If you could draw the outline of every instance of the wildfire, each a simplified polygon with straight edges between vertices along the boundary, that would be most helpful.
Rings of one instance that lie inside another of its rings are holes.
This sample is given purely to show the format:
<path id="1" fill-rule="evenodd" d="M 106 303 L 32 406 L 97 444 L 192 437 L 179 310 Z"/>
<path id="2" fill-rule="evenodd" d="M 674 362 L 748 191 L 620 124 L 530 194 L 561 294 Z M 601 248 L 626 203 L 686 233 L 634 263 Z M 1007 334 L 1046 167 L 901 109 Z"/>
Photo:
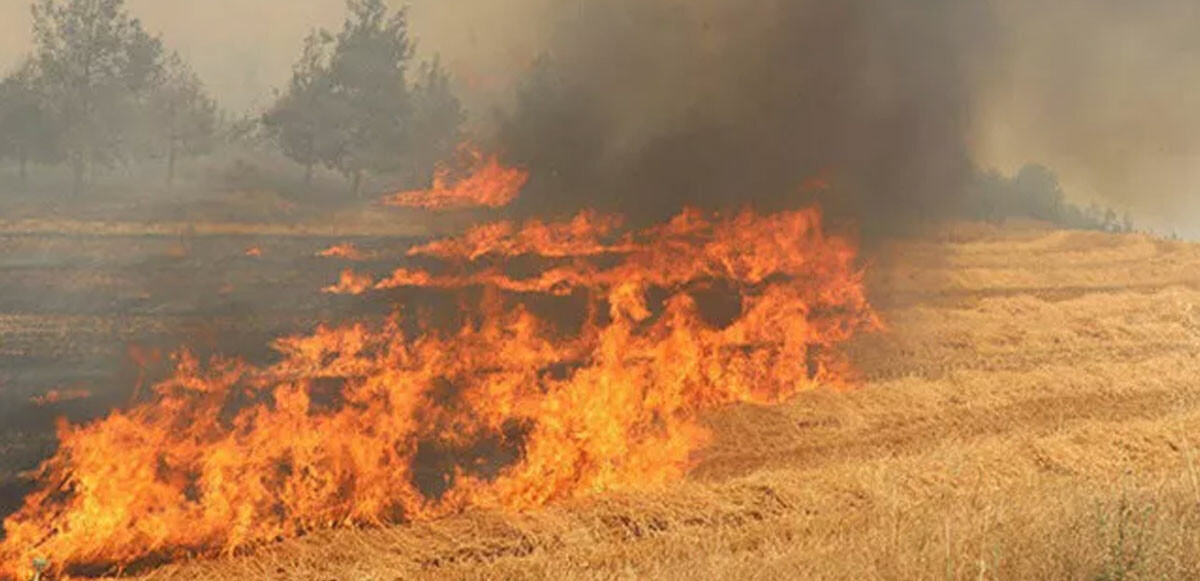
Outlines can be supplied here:
<path id="1" fill-rule="evenodd" d="M 356 247 L 353 243 L 345 242 L 330 247 L 317 253 L 317 257 L 332 258 L 338 258 L 351 261 L 361 261 L 366 259 L 366 255 Z"/>
<path id="2" fill-rule="evenodd" d="M 665 225 L 629 232 L 616 219 L 585 212 L 567 223 L 497 223 L 411 249 L 410 254 L 438 268 L 398 270 L 381 282 L 347 271 L 335 289 L 343 293 L 405 287 L 442 289 L 460 296 L 461 324 L 448 331 L 413 324 L 398 314 L 378 323 L 318 328 L 313 334 L 276 340 L 280 362 L 263 368 L 220 357 L 204 364 L 186 352 L 176 355 L 176 372 L 139 404 L 89 425 L 59 427 L 60 448 L 39 470 L 39 487 L 4 524 L 6 536 L 0 548 L 0 576 L 25 576 L 33 558 L 50 558 L 53 572 L 96 571 L 202 553 L 229 552 L 324 527 L 379 524 L 434 518 L 470 507 L 520 509 L 596 492 L 659 485 L 681 478 L 707 435 L 699 421 L 701 412 L 735 402 L 770 404 L 816 386 L 846 383 L 850 367 L 837 347 L 854 334 L 880 325 L 866 298 L 853 244 L 822 232 L 819 212 L 810 209 L 771 215 L 714 216 L 687 210 Z M 536 316 L 547 304 L 578 307 L 578 325 Z"/>
<path id="3" fill-rule="evenodd" d="M 42 407 L 48 406 L 64 402 L 91 398 L 92 394 L 89 390 L 83 389 L 52 389 L 43 394 L 30 398 L 30 402 L 37 406 Z"/>
<path id="4" fill-rule="evenodd" d="M 373 279 L 368 275 L 360 274 L 350 269 L 346 269 L 341 272 L 339 279 L 336 283 L 323 289 L 325 293 L 338 294 L 360 294 L 370 289 L 373 285 Z"/>
<path id="5" fill-rule="evenodd" d="M 402 192 L 385 197 L 382 203 L 391 206 L 419 208 L 436 211 L 441 211 L 475 207 L 499 208 L 512 203 L 528 180 L 528 174 L 525 170 L 503 166 L 496 155 L 486 156 L 471 146 L 463 146 L 460 150 L 461 155 L 469 159 L 469 174 L 455 181 L 452 176 L 452 169 L 444 164 L 438 165 L 431 189 Z"/>

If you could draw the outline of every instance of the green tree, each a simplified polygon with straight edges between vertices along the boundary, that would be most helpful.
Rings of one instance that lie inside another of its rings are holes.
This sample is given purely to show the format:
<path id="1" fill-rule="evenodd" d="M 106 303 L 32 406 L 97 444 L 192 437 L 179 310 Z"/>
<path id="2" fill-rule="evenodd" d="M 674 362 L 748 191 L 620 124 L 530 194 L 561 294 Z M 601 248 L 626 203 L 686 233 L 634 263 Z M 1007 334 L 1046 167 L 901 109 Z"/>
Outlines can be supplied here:
<path id="1" fill-rule="evenodd" d="M 328 72 L 334 97 L 332 113 L 338 129 L 337 147 L 332 149 L 327 163 L 350 179 L 354 196 L 360 195 L 363 175 L 367 172 L 385 172 L 398 169 L 408 153 L 411 140 L 412 99 L 406 77 L 413 50 L 408 34 L 407 12 L 403 9 L 391 13 L 382 0 L 348 0 L 349 13 L 336 41 Z"/>
<path id="2" fill-rule="evenodd" d="M 205 92 L 202 82 L 192 70 L 176 53 L 165 62 L 161 81 L 152 93 L 151 106 L 153 122 L 152 142 L 156 144 L 158 152 L 166 161 L 166 177 L 168 189 L 173 186 L 177 162 L 180 157 L 205 153 L 210 150 L 215 139 L 218 122 L 217 103 Z"/>
<path id="3" fill-rule="evenodd" d="M 32 7 L 37 62 L 48 106 L 62 125 L 61 148 L 72 168 L 74 193 L 82 189 L 86 170 L 99 166 L 108 167 L 123 157 L 132 141 L 130 120 L 146 103 L 148 96 L 161 77 L 162 42 L 144 32 L 139 21 L 128 15 L 122 0 L 38 0 Z"/>
<path id="4" fill-rule="evenodd" d="M 18 164 L 22 187 L 28 187 L 28 167 L 31 162 L 50 163 L 58 160 L 58 128 L 51 114 L 44 106 L 39 81 L 39 75 L 34 61 L 26 61 L 22 66 L 0 82 L 0 158 L 9 158 Z"/>
<path id="5" fill-rule="evenodd" d="M 1065 194 L 1061 188 L 1055 173 L 1047 167 L 1037 164 L 1029 164 L 1022 167 L 1012 179 L 1012 186 L 1019 205 L 1029 217 L 1052 222 L 1059 222 L 1065 202 Z"/>
<path id="6" fill-rule="evenodd" d="M 288 90 L 263 117 L 263 125 L 287 157 L 305 167 L 305 185 L 311 184 L 312 168 L 319 163 L 333 164 L 339 149 L 337 142 L 339 133 L 334 116 L 334 94 L 328 68 L 333 37 L 325 32 L 314 32 L 305 39 L 304 48 L 300 59 L 295 66 Z"/>
<path id="7" fill-rule="evenodd" d="M 339 33 L 319 30 L 308 36 L 287 90 L 263 118 L 263 125 L 278 143 L 284 155 L 306 167 L 306 182 L 310 181 L 312 167 L 318 163 L 341 173 L 349 180 L 354 196 L 360 195 L 364 176 L 404 171 L 419 174 L 430 174 L 435 163 L 454 153 L 466 115 L 461 104 L 452 91 L 450 78 L 437 59 L 423 64 L 417 71 L 409 71 L 414 49 L 408 34 L 407 11 L 390 11 L 383 0 L 347 0 L 347 16 Z M 413 84 L 408 81 L 410 72 L 416 77 Z"/>

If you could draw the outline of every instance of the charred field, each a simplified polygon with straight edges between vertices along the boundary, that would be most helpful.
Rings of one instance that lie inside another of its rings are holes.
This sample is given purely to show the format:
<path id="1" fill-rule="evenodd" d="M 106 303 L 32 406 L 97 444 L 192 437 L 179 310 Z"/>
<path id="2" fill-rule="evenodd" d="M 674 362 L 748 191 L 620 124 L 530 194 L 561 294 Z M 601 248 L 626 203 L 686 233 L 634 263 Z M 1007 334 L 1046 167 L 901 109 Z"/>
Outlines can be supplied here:
<path id="1" fill-rule="evenodd" d="M 342 235 L 331 232 L 296 232 L 294 226 L 214 222 L 207 225 L 222 232 L 216 234 L 195 228 L 73 220 L 13 220 L 0 227 L 2 314 L 0 318 L 0 427 L 0 506 L 6 514 L 18 507 L 29 486 L 18 474 L 34 467 L 55 448 L 54 421 L 61 417 L 73 422 L 88 422 L 130 402 L 138 388 L 144 388 L 170 368 L 169 355 L 179 348 L 193 349 L 200 358 L 223 352 L 257 362 L 272 359 L 271 340 L 305 330 L 323 321 L 380 315 L 389 308 L 320 293 L 348 262 L 318 253 L 339 244 L 351 244 L 373 254 L 356 264 L 369 268 L 376 258 L 392 265 L 386 247 L 395 252 L 419 237 L 405 232 Z"/>
<path id="2" fill-rule="evenodd" d="M 1033 224 L 985 225 L 963 223 L 915 238 L 891 241 L 874 252 L 866 286 L 886 328 L 854 339 L 846 349 L 858 380 L 852 389 L 811 389 L 776 405 L 735 404 L 708 411 L 701 420 L 713 437 L 696 451 L 682 481 L 563 500 L 517 512 L 473 507 L 432 521 L 318 531 L 226 556 L 133 566 L 129 574 L 151 579 L 289 579 L 936 578 L 1187 578 L 1200 573 L 1196 548 L 1200 491 L 1192 433 L 1200 426 L 1200 401 L 1194 379 L 1200 366 L 1200 247 L 1143 236 L 1063 231 Z M 85 421 L 129 402 L 135 386 L 164 371 L 163 351 L 176 346 L 270 362 L 273 337 L 310 331 L 316 323 L 380 317 L 392 302 L 320 293 L 347 266 L 384 275 L 421 236 L 279 234 L 193 235 L 60 231 L 3 234 L 3 422 L 0 461 L 4 513 L 14 512 L 29 487 L 18 476 L 54 450 L 54 417 Z M 315 254 L 346 241 L 370 255 L 365 262 Z"/>

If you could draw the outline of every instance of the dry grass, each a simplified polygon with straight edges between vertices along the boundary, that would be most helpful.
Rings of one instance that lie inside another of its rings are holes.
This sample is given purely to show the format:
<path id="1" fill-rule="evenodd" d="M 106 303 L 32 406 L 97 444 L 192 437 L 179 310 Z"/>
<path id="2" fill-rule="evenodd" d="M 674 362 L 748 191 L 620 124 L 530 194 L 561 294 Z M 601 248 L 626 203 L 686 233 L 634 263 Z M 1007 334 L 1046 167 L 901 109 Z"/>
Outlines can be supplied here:
<path id="1" fill-rule="evenodd" d="M 581 499 L 523 514 L 475 512 L 438 522 L 378 530 L 324 532 L 242 556 L 172 565 L 148 573 L 156 580 L 213 579 L 379 580 L 410 579 L 1200 579 L 1200 279 L 1200 247 L 1133 236 L 961 227 L 934 240 L 907 242 L 887 254 L 898 258 L 877 266 L 876 278 L 893 288 L 885 312 L 892 330 L 854 346 L 865 386 L 847 393 L 812 392 L 776 408 L 738 407 L 709 418 L 717 437 L 687 480 L 669 488 Z"/>
<path id="2" fill-rule="evenodd" d="M 340 213 L 320 220 L 287 222 L 190 220 L 121 221 L 30 218 L 0 221 L 0 234 L 37 234 L 103 236 L 320 236 L 326 237 L 351 236 L 409 237 L 427 236 L 438 229 L 408 213 L 396 210 L 388 211 L 369 209 Z"/>

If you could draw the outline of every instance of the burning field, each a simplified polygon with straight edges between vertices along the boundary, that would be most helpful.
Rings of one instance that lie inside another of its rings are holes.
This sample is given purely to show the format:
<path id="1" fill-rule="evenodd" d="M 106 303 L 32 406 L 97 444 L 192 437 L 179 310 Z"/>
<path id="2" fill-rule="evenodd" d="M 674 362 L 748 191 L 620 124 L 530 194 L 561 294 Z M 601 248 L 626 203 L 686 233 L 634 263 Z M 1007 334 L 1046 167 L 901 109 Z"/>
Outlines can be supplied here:
<path id="1" fill-rule="evenodd" d="M 622 228 L 620 218 L 585 212 L 566 222 L 486 223 L 462 235 L 412 246 L 404 253 L 413 266 L 399 268 L 379 281 L 348 271 L 326 292 L 358 294 L 393 289 L 424 289 L 454 298 L 442 313 L 396 311 L 383 317 L 274 340 L 277 361 L 260 367 L 218 355 L 204 362 L 186 350 L 174 354 L 175 371 L 108 418 L 81 425 L 59 424 L 57 452 L 36 471 L 36 488 L 4 523 L 3 565 L 8 575 L 24 575 L 44 559 L 52 574 L 75 575 L 142 567 L 197 555 L 234 554 L 328 528 L 392 525 L 441 518 L 468 509 L 521 510 L 611 492 L 659 487 L 682 479 L 709 438 L 701 414 L 735 403 L 771 405 L 818 386 L 847 386 L 851 370 L 839 346 L 860 331 L 876 330 L 880 325 L 866 297 L 855 249 L 851 241 L 824 233 L 817 209 L 772 214 L 711 215 L 688 209 L 664 225 L 638 230 Z M 525 178 L 497 167 L 494 158 L 459 183 L 464 194 L 449 195 L 440 177 L 431 192 L 402 195 L 489 205 L 496 191 L 518 188 Z M 343 244 L 318 253 L 318 257 L 353 257 Z M 260 260 L 265 252 L 255 245 L 242 257 Z"/>
<path id="2" fill-rule="evenodd" d="M 1140 8 L 966 2 L 657 0 L 454 2 L 347 0 L 308 10 L 277 0 L 199 3 L 182 12 L 141 0 L 28 0 L 28 37 L 0 48 L 0 192 L 0 581 L 88 579 L 1067 579 L 1200 578 L 1200 482 L 1191 435 L 1200 427 L 1200 246 L 1135 232 L 1146 227 L 1195 233 L 1190 122 L 1195 110 L 1175 95 L 1191 85 L 1194 16 L 1177 0 Z"/>
<path id="3" fill-rule="evenodd" d="M 103 419 L 58 423 L 56 451 L 37 469 L 23 502 L 6 517 L 0 555 L 3 576 L 22 579 L 41 566 L 54 578 L 103 576 L 124 572 L 166 579 L 761 577 L 1085 577 L 1117 571 L 1195 572 L 1196 480 L 1189 434 L 1200 422 L 1193 391 L 1200 254 L 1192 246 L 1144 237 L 963 224 L 881 245 L 867 263 L 848 236 L 827 232 L 816 207 L 770 214 L 685 211 L 657 227 L 627 227 L 620 217 L 585 211 L 566 221 L 491 221 L 449 237 L 363 241 L 374 249 L 343 241 L 301 251 L 296 244 L 232 241 L 227 252 L 259 274 L 280 253 L 341 270 L 340 283 L 305 291 L 313 300 L 384 304 L 384 311 L 331 313 L 315 307 L 291 326 L 310 330 L 278 334 L 266 356 L 234 358 L 237 349 L 218 340 L 213 356 L 182 349 L 168 359 L 130 351 L 140 371 L 130 400 Z M 525 179 L 489 161 L 461 187 L 402 194 L 410 203 L 491 204 L 493 183 L 518 190 Z M 94 394 L 80 385 L 33 395 L 28 404 L 52 411 Z M 221 285 L 234 295 L 241 280 Z"/>

